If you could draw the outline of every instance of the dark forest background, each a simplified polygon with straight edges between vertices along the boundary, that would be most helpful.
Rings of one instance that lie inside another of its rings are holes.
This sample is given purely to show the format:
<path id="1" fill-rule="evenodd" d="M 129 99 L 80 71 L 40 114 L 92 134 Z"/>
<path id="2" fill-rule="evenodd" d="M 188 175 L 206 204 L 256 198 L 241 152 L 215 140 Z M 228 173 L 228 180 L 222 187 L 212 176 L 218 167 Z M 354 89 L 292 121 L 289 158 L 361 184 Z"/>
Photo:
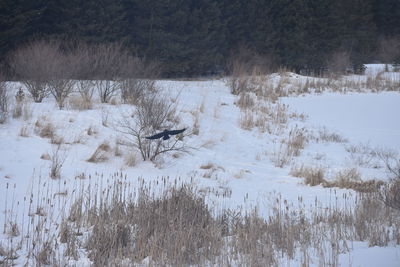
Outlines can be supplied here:
<path id="1" fill-rule="evenodd" d="M 297 72 L 320 73 L 327 69 L 331 60 L 339 55 L 347 55 L 351 63 L 349 67 L 356 71 L 360 70 L 363 63 L 379 61 L 385 63 L 400 61 L 399 54 L 393 47 L 398 47 L 400 32 L 400 0 L 215 0 L 34 0 L 0 0 L 0 60 L 3 61 L 11 51 L 35 38 L 55 38 L 67 41 L 80 40 L 95 44 L 102 43 L 121 42 L 134 55 L 159 62 L 162 66 L 163 76 L 172 77 L 211 75 L 226 73 L 230 59 L 246 51 L 266 63 L 270 68 L 285 67 Z"/>

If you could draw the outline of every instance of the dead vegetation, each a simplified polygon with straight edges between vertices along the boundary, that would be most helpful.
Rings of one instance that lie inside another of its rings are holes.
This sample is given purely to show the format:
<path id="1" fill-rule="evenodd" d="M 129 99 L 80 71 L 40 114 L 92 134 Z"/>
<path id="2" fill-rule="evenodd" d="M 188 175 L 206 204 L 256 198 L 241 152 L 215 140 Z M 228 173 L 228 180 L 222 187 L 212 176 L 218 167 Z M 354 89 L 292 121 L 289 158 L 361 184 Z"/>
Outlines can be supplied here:
<path id="1" fill-rule="evenodd" d="M 91 229 L 86 242 L 80 243 L 75 240 L 77 247 L 81 244 L 88 250 L 90 259 L 97 265 L 121 264 L 125 262 L 131 264 L 140 264 L 145 258 L 148 263 L 159 265 L 204 265 L 211 262 L 223 266 L 230 262 L 235 264 L 263 266 L 278 265 L 283 258 L 288 259 L 301 258 L 307 264 L 312 264 L 311 255 L 312 251 L 319 251 L 316 256 L 319 262 L 337 266 L 339 253 L 350 252 L 350 240 L 366 241 L 371 245 L 387 246 L 390 242 L 400 240 L 399 223 L 394 223 L 400 214 L 386 206 L 372 193 L 360 195 L 354 209 L 341 209 L 334 206 L 328 209 L 315 208 L 310 217 L 278 196 L 272 210 L 272 214 L 268 219 L 262 218 L 257 210 L 244 214 L 238 211 L 224 210 L 214 217 L 212 211 L 190 186 L 171 187 L 156 197 L 145 186 L 140 189 L 137 201 L 127 201 L 124 197 L 124 191 L 120 183 L 116 183 L 108 198 L 103 198 L 104 204 L 100 210 L 80 202 L 79 206 L 82 207 L 81 218 L 74 222 L 82 222 L 84 227 Z M 74 229 L 74 223 L 69 221 L 70 229 Z M 392 227 L 397 230 L 388 231 Z M 299 206 L 303 205 L 300 199 Z"/>
<path id="2" fill-rule="evenodd" d="M 7 88 L 6 84 L 1 75 L 0 76 L 0 124 L 5 123 L 7 119 L 8 115 L 8 99 Z"/>
<path id="3" fill-rule="evenodd" d="M 48 121 L 48 119 L 49 118 L 41 116 L 35 123 L 35 128 L 34 130 L 36 134 L 43 138 L 47 138 L 51 139 L 54 137 L 56 130 L 55 126 L 54 125 L 51 121 Z"/>
<path id="4" fill-rule="evenodd" d="M 13 208 L 6 204 L 6 219 L 13 223 L 7 225 L 8 239 L 0 247 L 0 260 L 8 266 L 16 262 L 22 247 L 28 252 L 26 262 L 30 265 L 54 265 L 66 262 L 70 264 L 78 264 L 83 252 L 96 266 L 125 265 L 168 265 L 181 266 L 192 265 L 203 266 L 212 263 L 221 267 L 230 264 L 246 266 L 272 266 L 296 259 L 307 265 L 321 263 L 325 265 L 338 266 L 339 253 L 351 253 L 352 241 L 365 241 L 370 246 L 387 246 L 391 244 L 400 244 L 400 211 L 384 204 L 377 193 L 367 193 L 357 194 L 356 200 L 344 195 L 343 200 L 348 202 L 344 207 L 337 205 L 337 201 L 325 208 L 316 200 L 310 209 L 310 214 L 306 213 L 306 205 L 300 197 L 297 203 L 290 203 L 278 195 L 271 205 L 267 217 L 261 216 L 258 209 L 249 209 L 245 212 L 237 210 L 215 210 L 205 203 L 206 196 L 212 191 L 201 190 L 201 195 L 192 185 L 186 184 L 179 185 L 162 177 L 157 183 L 161 188 L 156 189 L 142 180 L 139 186 L 135 185 L 120 172 L 109 178 L 107 185 L 102 186 L 99 179 L 101 175 L 85 186 L 78 186 L 71 195 L 67 192 L 69 199 L 52 193 L 53 187 L 39 178 L 39 185 L 36 193 L 32 187 L 31 199 L 27 199 L 29 222 L 28 227 L 21 227 L 14 223 Z M 68 210 L 60 209 L 61 214 L 56 214 L 51 211 L 59 205 L 57 198 L 71 202 Z M 35 195 L 39 195 L 43 191 L 47 197 L 32 201 Z M 332 200 L 341 197 L 331 190 Z M 20 245 L 11 245 L 11 240 L 20 240 Z M 212 164 L 205 164 L 205 170 L 210 169 Z M 90 175 L 81 174 L 89 179 Z"/>
<path id="5" fill-rule="evenodd" d="M 327 169 L 320 166 L 311 167 L 311 166 L 300 165 L 302 166 L 296 166 L 291 168 L 290 175 L 297 177 L 304 178 L 304 182 L 306 185 L 315 186 L 321 185 L 323 187 L 328 188 L 332 188 L 334 187 L 344 189 L 351 189 L 358 192 L 378 192 L 384 185 L 384 181 L 374 180 L 363 181 L 357 169 L 353 168 L 345 169 L 337 172 L 332 179 L 326 179 L 325 174 Z"/>
<path id="6" fill-rule="evenodd" d="M 111 150 L 111 147 L 107 141 L 105 141 L 99 145 L 91 156 L 87 160 L 88 162 L 95 163 L 104 162 L 108 160 L 109 156 L 110 155 L 108 155 Z"/>

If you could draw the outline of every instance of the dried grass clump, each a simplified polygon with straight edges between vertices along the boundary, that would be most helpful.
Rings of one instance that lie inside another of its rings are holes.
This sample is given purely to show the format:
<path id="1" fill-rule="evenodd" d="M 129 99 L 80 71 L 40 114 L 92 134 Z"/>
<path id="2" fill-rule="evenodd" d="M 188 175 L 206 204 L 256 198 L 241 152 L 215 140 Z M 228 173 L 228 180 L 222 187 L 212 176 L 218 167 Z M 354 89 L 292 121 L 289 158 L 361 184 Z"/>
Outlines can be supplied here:
<path id="1" fill-rule="evenodd" d="M 282 140 L 279 147 L 275 148 L 270 155 L 270 159 L 274 164 L 277 167 L 281 168 L 291 162 L 293 158 L 299 156 L 302 150 L 305 146 L 308 140 L 307 133 L 304 128 L 297 128 L 297 126 L 290 130 L 289 134 L 287 138 Z"/>
<path id="2" fill-rule="evenodd" d="M 125 156 L 124 161 L 127 166 L 132 167 L 136 166 L 136 165 L 138 161 L 137 157 L 135 153 L 131 152 L 132 153 L 129 153 Z"/>
<path id="3" fill-rule="evenodd" d="M 356 168 L 349 168 L 351 169 L 346 169 L 337 173 L 335 177 L 334 181 L 330 182 L 327 181 L 324 185 L 324 187 L 337 187 L 341 188 L 350 189 L 360 192 L 377 192 L 384 183 L 381 181 L 374 180 L 364 181 L 361 180 L 361 176 Z"/>
<path id="4" fill-rule="evenodd" d="M 50 170 L 50 177 L 53 179 L 57 179 L 61 177 L 61 170 L 66 159 L 66 152 L 61 150 L 61 145 L 59 145 L 54 149 L 53 149 L 52 153 L 50 156 L 51 165 Z"/>
<path id="5" fill-rule="evenodd" d="M 35 131 L 40 137 L 45 138 L 49 138 L 51 139 L 55 135 L 56 129 L 52 122 L 48 122 L 46 121 L 47 119 L 46 117 L 42 117 L 36 121 L 35 126 Z"/>
<path id="6" fill-rule="evenodd" d="M 86 246 L 89 251 L 89 257 L 98 266 L 108 265 L 112 259 L 121 258 L 126 258 L 134 262 L 140 263 L 144 258 L 148 257 L 156 263 L 163 265 L 195 265 L 214 255 L 212 249 L 218 246 L 218 235 L 214 232 L 215 222 L 203 199 L 197 197 L 191 188 L 185 186 L 179 189 L 171 187 L 160 199 L 149 196 L 147 191 L 141 191 L 138 203 L 119 202 L 116 198 L 110 203 L 92 215 L 93 227 Z"/>
<path id="7" fill-rule="evenodd" d="M 286 142 L 291 155 L 296 156 L 296 157 L 300 155 L 301 150 L 303 150 L 307 142 L 307 133 L 305 129 L 306 128 L 297 128 L 297 126 L 290 130 L 288 138 Z"/>
<path id="8" fill-rule="evenodd" d="M 209 162 L 200 166 L 200 169 L 204 169 L 208 170 L 206 169 L 211 169 L 215 168 L 215 165 L 211 162 Z"/>
<path id="9" fill-rule="evenodd" d="M 78 110 L 80 111 L 85 110 L 89 110 L 93 108 L 93 104 L 92 103 L 91 98 L 86 98 L 79 96 L 70 96 L 68 99 L 68 104 L 70 109 L 74 110 Z"/>
<path id="10" fill-rule="evenodd" d="M 8 101 L 8 92 L 7 94 L 8 89 L 6 84 L 1 75 L 0 73 L 0 124 L 2 124 L 6 122 L 8 115 Z"/>
<path id="11" fill-rule="evenodd" d="M 236 104 L 241 110 L 250 109 L 254 107 L 255 105 L 255 95 L 247 92 L 243 92 L 239 94 L 239 98 Z"/>
<path id="12" fill-rule="evenodd" d="M 111 150 L 111 148 L 108 142 L 103 142 L 98 146 L 92 155 L 87 161 L 93 163 L 95 163 L 104 162 L 108 160 L 108 155 Z"/>
<path id="13" fill-rule="evenodd" d="M 324 126 L 319 132 L 319 140 L 326 142 L 343 143 L 348 142 L 348 140 L 339 134 L 333 132 L 329 132 Z"/>
<path id="14" fill-rule="evenodd" d="M 255 123 L 253 113 L 252 111 L 246 111 L 240 115 L 239 123 L 241 128 L 245 130 L 250 130 L 254 128 L 255 127 Z"/>
<path id="15" fill-rule="evenodd" d="M 297 177 L 299 177 L 304 178 L 304 182 L 306 185 L 315 186 L 326 183 L 325 182 L 324 176 L 325 170 L 321 167 L 310 167 L 302 165 L 303 166 L 291 168 L 290 175 Z"/>

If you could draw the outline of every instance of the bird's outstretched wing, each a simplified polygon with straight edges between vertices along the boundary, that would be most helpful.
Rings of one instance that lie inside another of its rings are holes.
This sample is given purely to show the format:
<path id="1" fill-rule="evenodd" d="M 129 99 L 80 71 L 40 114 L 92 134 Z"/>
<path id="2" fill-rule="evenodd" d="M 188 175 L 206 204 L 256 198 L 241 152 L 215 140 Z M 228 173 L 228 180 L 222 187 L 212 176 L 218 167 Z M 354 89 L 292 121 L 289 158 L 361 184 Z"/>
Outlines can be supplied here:
<path id="1" fill-rule="evenodd" d="M 184 129 L 178 130 L 174 130 L 168 131 L 168 134 L 171 135 L 175 135 L 183 132 L 187 129 L 185 127 Z"/>
<path id="2" fill-rule="evenodd" d="M 158 133 L 152 136 L 146 137 L 144 138 L 149 139 L 158 139 L 164 136 L 166 134 L 163 132 L 159 133 Z"/>

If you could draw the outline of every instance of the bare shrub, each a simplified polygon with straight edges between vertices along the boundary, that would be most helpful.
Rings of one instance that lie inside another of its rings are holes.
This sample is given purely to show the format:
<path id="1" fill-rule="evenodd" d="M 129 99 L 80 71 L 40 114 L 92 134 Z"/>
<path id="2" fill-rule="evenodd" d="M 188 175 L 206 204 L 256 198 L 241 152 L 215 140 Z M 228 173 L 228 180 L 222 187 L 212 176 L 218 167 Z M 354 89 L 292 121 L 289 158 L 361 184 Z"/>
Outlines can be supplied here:
<path id="1" fill-rule="evenodd" d="M 0 124 L 4 123 L 7 119 L 8 115 L 8 101 L 7 88 L 6 84 L 1 75 L 0 76 Z"/>
<path id="2" fill-rule="evenodd" d="M 73 58 L 69 55 L 62 53 L 60 50 L 58 54 L 51 63 L 51 68 L 49 71 L 49 76 L 48 87 L 50 92 L 54 97 L 60 109 L 64 108 L 66 98 L 67 98 L 74 88 L 75 80 L 72 79 L 74 74 L 73 61 L 72 63 Z"/>
<path id="3" fill-rule="evenodd" d="M 51 164 L 50 171 L 50 177 L 53 179 L 57 179 L 61 177 L 61 170 L 65 161 L 67 156 L 65 151 L 61 149 L 61 145 L 57 145 L 56 148 L 53 149 L 51 154 L 50 157 Z"/>
<path id="4" fill-rule="evenodd" d="M 147 62 L 137 57 L 131 57 L 127 63 L 127 66 L 125 72 L 125 76 L 130 78 L 122 80 L 120 85 L 121 91 L 121 97 L 124 103 L 128 104 L 137 105 L 144 95 L 152 91 L 156 90 L 155 83 L 155 78 L 157 78 L 159 73 L 159 68 L 157 64 L 153 62 Z"/>
<path id="5" fill-rule="evenodd" d="M 181 137 L 164 140 L 160 139 L 154 140 L 149 140 L 144 137 L 151 136 L 155 132 L 164 129 L 168 129 L 175 128 L 177 121 L 179 121 L 175 103 L 169 102 L 167 97 L 163 96 L 160 92 L 155 91 L 147 94 L 141 98 L 142 99 L 131 117 L 123 117 L 119 123 L 117 129 L 124 134 L 126 144 L 135 148 L 140 152 L 143 160 L 149 160 L 154 161 L 159 155 L 173 151 L 185 151 L 185 147 Z"/>
<path id="6" fill-rule="evenodd" d="M 324 175 L 325 171 L 322 167 L 309 167 L 303 165 L 299 167 L 295 167 L 291 169 L 290 174 L 292 176 L 304 178 L 305 185 L 306 184 L 312 186 L 320 185 L 325 183 Z"/>
<path id="7" fill-rule="evenodd" d="M 52 69 L 54 67 L 53 62 L 56 62 L 60 55 L 59 47 L 60 43 L 56 41 L 42 40 L 34 40 L 26 45 L 17 49 L 11 56 L 9 60 L 10 65 L 18 76 L 18 77 L 25 86 L 35 102 L 41 102 L 45 97 L 49 95 L 49 90 L 48 83 L 51 77 Z"/>
<path id="8" fill-rule="evenodd" d="M 96 163 L 103 162 L 108 160 L 108 152 L 110 152 L 111 148 L 108 142 L 103 142 L 98 146 L 92 155 L 87 161 L 89 162 Z"/>
<path id="9" fill-rule="evenodd" d="M 120 89 L 121 84 L 118 81 L 123 77 L 125 70 L 123 69 L 127 66 L 127 62 L 131 58 L 128 52 L 124 49 L 122 43 L 113 43 L 109 44 L 100 44 L 92 47 L 92 55 L 94 59 L 94 77 L 94 83 L 100 99 L 101 103 L 108 103 L 112 98 L 116 96 Z"/>
<path id="10" fill-rule="evenodd" d="M 231 76 L 228 80 L 228 85 L 231 90 L 231 94 L 238 95 L 242 92 L 254 92 L 260 89 L 258 79 L 264 75 L 272 69 L 272 63 L 271 57 L 263 56 L 254 52 L 249 49 L 245 47 L 240 47 L 234 54 L 228 64 L 228 68 Z M 264 80 L 261 78 L 262 82 Z"/>
<path id="11" fill-rule="evenodd" d="M 126 79 L 121 82 L 121 96 L 124 102 L 124 103 L 128 104 L 137 105 L 138 103 L 146 92 L 147 91 L 153 91 L 155 88 L 155 80 L 145 79 Z"/>

